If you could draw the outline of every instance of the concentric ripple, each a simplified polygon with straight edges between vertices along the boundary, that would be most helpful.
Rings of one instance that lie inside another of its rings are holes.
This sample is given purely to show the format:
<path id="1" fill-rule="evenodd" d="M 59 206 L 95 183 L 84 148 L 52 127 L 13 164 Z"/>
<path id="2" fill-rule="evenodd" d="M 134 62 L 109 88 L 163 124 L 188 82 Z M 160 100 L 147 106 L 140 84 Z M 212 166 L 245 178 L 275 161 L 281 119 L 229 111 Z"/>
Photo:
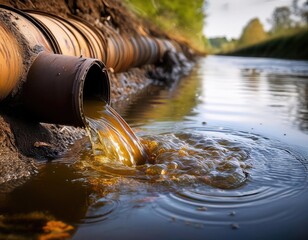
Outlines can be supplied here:
<path id="1" fill-rule="evenodd" d="M 107 200 L 103 198 L 104 199 L 100 199 L 93 204 L 88 208 L 88 211 L 85 218 L 84 218 L 82 222 L 85 224 L 90 224 L 107 220 L 117 207 L 118 206 L 118 202 L 113 200 Z"/>
<path id="2" fill-rule="evenodd" d="M 289 203 L 300 195 L 308 199 L 308 195 L 306 190 L 308 185 L 306 164 L 307 160 L 281 144 L 254 134 L 224 130 L 212 130 L 196 129 L 186 129 L 173 133 L 168 132 L 151 135 L 142 135 L 143 143 L 147 146 L 153 162 L 135 167 L 121 166 L 97 159 L 86 159 L 81 162 L 88 176 L 96 180 L 94 186 L 105 190 L 109 189 L 106 193 L 124 191 L 132 192 L 136 189 L 140 189 L 144 186 L 150 186 L 160 192 L 161 187 L 167 190 L 152 203 L 156 213 L 168 219 L 179 220 L 186 223 L 199 225 L 205 224 L 216 225 L 227 224 L 235 220 L 239 223 L 251 223 L 287 218 L 293 215 Z M 102 200 L 90 207 L 85 222 L 104 221 L 105 217 L 117 208 L 116 203 Z M 106 177 L 111 180 L 106 182 Z"/>
<path id="3" fill-rule="evenodd" d="M 253 135 L 242 133 L 224 134 L 216 132 L 212 132 L 211 140 L 220 143 L 219 146 L 228 146 L 228 155 L 242 156 L 239 161 L 249 162 L 248 177 L 246 184 L 241 185 L 237 188 L 229 189 L 219 189 L 215 184 L 201 185 L 191 187 L 161 196 L 154 206 L 156 212 L 169 219 L 182 221 L 188 224 L 224 225 L 235 221 L 238 223 L 255 223 L 261 221 L 263 222 L 282 218 L 287 219 L 292 217 L 292 208 L 289 204 L 301 194 L 307 196 L 307 170 L 304 163 L 306 160 L 301 158 L 295 153 L 287 149 L 283 149 L 272 141 Z M 223 152 L 225 153 L 222 148 L 219 153 Z M 224 182 L 224 186 L 230 182 Z M 221 174 L 225 176 L 225 171 Z"/>

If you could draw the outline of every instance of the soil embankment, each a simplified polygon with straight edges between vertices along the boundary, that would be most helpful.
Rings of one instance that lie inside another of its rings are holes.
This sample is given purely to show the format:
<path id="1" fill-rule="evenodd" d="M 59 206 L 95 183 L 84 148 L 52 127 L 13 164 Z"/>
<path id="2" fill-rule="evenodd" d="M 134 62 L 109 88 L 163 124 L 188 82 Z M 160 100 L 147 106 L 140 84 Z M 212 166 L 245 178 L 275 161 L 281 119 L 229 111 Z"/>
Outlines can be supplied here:
<path id="1" fill-rule="evenodd" d="M 39 163 L 48 160 L 55 159 L 65 152 L 74 141 L 84 136 L 86 132 L 81 128 L 77 128 L 52 124 L 44 124 L 25 119 L 26 113 L 17 110 L 7 99 L 0 103 L 0 184 L 11 181 L 18 181 L 35 173 L 38 169 Z M 153 30 L 150 26 L 143 23 L 126 10 L 126 8 L 119 1 L 111 0 L 92 0 L 94 1 L 80 0 L 74 1 L 66 0 L 38 1 L 40 0 L 25 1 L 21 0 L 17 1 L 0 0 L 0 4 L 2 4 L 22 10 L 25 9 L 45 11 L 65 18 L 70 15 L 78 16 L 89 23 L 99 28 L 106 25 L 121 34 L 128 35 L 145 35 L 166 39 L 168 38 L 164 33 Z M 178 78 L 188 70 L 192 59 L 193 53 L 187 45 L 178 42 L 179 49 L 173 52 L 167 51 L 157 63 L 129 69 L 124 72 L 116 73 L 110 67 L 109 72 L 111 84 L 111 99 L 113 103 L 119 102 L 123 103 L 128 97 L 136 94 L 155 80 L 163 81 L 169 83 Z M 26 66 L 36 52 L 27 51 L 28 55 L 23 63 Z M 1 21 L 5 21 L 5 15 L 1 14 Z"/>

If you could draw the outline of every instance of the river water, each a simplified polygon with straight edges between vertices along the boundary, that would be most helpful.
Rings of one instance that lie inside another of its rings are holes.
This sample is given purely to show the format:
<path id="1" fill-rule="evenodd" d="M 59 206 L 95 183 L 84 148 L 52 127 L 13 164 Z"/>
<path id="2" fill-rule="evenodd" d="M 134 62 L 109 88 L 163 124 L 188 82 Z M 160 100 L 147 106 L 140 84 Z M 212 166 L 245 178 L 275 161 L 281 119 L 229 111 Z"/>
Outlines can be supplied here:
<path id="1" fill-rule="evenodd" d="M 133 100 L 125 108 L 115 107 L 119 113 L 133 129 L 150 154 L 147 164 L 136 165 L 94 156 L 89 140 L 86 138 L 76 143 L 68 154 L 59 160 L 47 164 L 39 173 L 24 184 L 0 198 L 1 213 L 7 215 L 21 213 L 42 212 L 73 226 L 74 230 L 70 232 L 73 239 L 274 239 L 308 239 L 308 178 L 308 62 L 255 58 L 211 56 L 200 59 L 190 75 L 170 87 L 156 86 L 145 90 L 138 98 Z"/>

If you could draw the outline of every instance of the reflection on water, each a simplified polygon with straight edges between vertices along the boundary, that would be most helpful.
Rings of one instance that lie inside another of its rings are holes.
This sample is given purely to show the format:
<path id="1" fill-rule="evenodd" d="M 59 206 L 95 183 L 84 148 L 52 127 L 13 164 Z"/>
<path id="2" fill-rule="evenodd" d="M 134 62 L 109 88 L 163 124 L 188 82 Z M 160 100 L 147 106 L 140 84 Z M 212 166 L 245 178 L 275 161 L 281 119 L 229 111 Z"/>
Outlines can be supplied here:
<path id="1" fill-rule="evenodd" d="M 170 88 L 158 86 L 151 87 L 145 91 L 132 103 L 124 108 L 115 108 L 119 113 L 128 123 L 131 126 L 145 125 L 147 123 L 162 121 L 179 121 L 184 120 L 185 116 L 190 115 L 193 109 L 199 103 L 198 96 L 201 92 L 201 84 L 200 79 L 193 77 L 186 81 L 182 81 Z M 192 77 L 197 74 L 198 69 L 197 68 L 192 71 Z"/>
<path id="2" fill-rule="evenodd" d="M 84 139 L 76 144 L 68 155 L 57 163 L 52 163 L 40 174 L 24 185 L 1 198 L 1 209 L 3 213 L 11 213 L 23 211 L 47 211 L 58 219 L 74 224 L 76 231 L 72 239 L 121 239 L 125 238 L 146 239 L 308 239 L 308 211 L 307 207 L 308 195 L 308 151 L 307 147 L 308 137 L 308 62 L 265 59 L 222 57 L 208 57 L 201 60 L 190 76 L 171 89 L 156 87 L 150 89 L 124 109 L 117 109 L 122 117 L 132 126 L 141 142 L 149 151 L 149 160 L 144 164 L 135 166 L 94 157 L 88 140 Z M 31 202 L 32 196 L 28 194 L 23 203 L 19 197 L 27 192 L 41 197 Z M 51 177 L 54 172 L 66 173 Z M 76 213 L 72 214 L 71 208 L 75 208 Z M 42 185 L 52 187 L 42 189 Z M 72 191 L 74 200 L 69 196 Z M 70 206 L 69 201 L 75 202 Z"/>
<path id="3" fill-rule="evenodd" d="M 271 93 L 271 106 L 276 107 L 283 113 L 282 118 L 287 123 L 290 121 L 297 127 L 302 131 L 307 132 L 308 130 L 307 119 L 308 121 L 308 86 L 307 79 L 303 78 L 299 78 L 295 76 L 281 76 L 273 74 L 268 74 L 268 86 Z"/>

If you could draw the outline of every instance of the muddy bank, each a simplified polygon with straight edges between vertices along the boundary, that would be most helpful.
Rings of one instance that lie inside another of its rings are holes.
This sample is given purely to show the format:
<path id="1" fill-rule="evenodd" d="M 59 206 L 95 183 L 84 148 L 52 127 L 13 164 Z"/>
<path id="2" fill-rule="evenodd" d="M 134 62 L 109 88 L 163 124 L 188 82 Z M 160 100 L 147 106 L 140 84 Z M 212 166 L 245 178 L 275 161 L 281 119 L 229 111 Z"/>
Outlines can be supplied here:
<path id="1" fill-rule="evenodd" d="M 0 184 L 10 181 L 20 181 L 36 173 L 39 169 L 40 164 L 57 158 L 65 152 L 76 140 L 81 138 L 86 135 L 84 129 L 67 126 L 40 123 L 27 119 L 24 112 L 16 110 L 14 103 L 10 103 L 10 96 L 7 100 L 0 102 Z M 52 1 L 39 1 L 35 0 L 29 1 L 14 1 L 0 0 L 0 4 L 3 4 L 20 9 L 32 9 L 46 11 L 50 13 L 56 14 L 64 18 L 69 15 L 75 15 L 98 27 L 106 24 L 114 29 L 121 34 L 134 35 L 141 35 L 145 33 L 149 35 L 157 37 L 168 38 L 164 33 L 152 29 L 150 25 L 145 25 L 139 21 L 130 13 L 125 8 L 119 1 L 109 0 L 101 0 L 89 1 L 85 0 L 75 1 L 54 0 Z M 124 72 L 118 73 L 114 73 L 114 69 L 108 69 L 111 83 L 111 103 L 124 105 L 128 98 L 131 98 L 138 94 L 141 90 L 155 81 L 159 81 L 169 84 L 178 79 L 184 74 L 188 72 L 192 65 L 193 53 L 187 45 L 179 44 L 180 48 L 175 51 L 167 51 L 159 61 L 155 64 L 142 66 L 138 68 L 132 68 Z M 26 56 L 23 65 L 23 71 L 26 73 L 29 64 L 32 62 L 35 55 L 41 49 L 25 48 L 23 52 Z M 5 16 L 1 14 L 1 21 L 4 21 Z M 16 27 L 12 25 L 12 30 Z M 18 41 L 23 41 L 23 39 L 18 39 Z M 15 94 L 18 96 L 18 90 Z"/>

